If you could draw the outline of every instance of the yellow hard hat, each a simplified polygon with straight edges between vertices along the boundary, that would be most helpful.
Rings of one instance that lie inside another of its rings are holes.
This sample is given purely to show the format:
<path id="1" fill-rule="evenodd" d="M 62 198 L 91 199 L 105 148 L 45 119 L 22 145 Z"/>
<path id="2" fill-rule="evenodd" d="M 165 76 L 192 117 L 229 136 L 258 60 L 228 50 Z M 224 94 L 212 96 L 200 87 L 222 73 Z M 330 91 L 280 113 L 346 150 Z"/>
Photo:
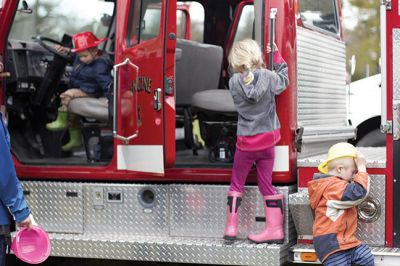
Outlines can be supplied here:
<path id="1" fill-rule="evenodd" d="M 327 174 L 328 172 L 328 163 L 333 160 L 338 158 L 345 157 L 356 157 L 357 152 L 356 148 L 352 145 L 348 143 L 338 143 L 332 146 L 331 147 L 328 152 L 328 156 L 327 160 L 326 160 L 320 164 L 319 164 L 318 168 L 321 173 Z"/>

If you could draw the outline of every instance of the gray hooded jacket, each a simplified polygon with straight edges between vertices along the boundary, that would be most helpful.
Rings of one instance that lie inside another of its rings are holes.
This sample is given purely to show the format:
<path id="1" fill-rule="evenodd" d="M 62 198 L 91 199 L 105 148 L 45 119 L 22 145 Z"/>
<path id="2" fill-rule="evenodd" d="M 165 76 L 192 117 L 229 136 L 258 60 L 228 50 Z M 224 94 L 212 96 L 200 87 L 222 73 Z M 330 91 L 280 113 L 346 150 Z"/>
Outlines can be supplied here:
<path id="1" fill-rule="evenodd" d="M 274 72 L 264 68 L 253 71 L 255 77 L 251 85 L 244 85 L 242 74 L 236 73 L 230 78 L 229 85 L 230 90 L 238 115 L 237 136 L 251 136 L 262 133 L 273 131 L 281 127 L 276 113 L 275 96 L 278 95 L 285 90 L 289 83 L 288 76 L 288 68 L 286 62 L 278 63 L 274 63 Z"/>

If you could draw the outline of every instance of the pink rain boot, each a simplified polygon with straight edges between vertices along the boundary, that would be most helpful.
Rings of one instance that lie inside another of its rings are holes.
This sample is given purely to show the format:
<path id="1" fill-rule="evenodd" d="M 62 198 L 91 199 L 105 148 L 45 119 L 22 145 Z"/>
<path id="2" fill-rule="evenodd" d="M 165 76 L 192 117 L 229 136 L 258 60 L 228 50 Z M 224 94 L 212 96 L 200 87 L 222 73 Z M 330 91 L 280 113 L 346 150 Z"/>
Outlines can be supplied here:
<path id="1" fill-rule="evenodd" d="M 266 218 L 266 222 L 265 227 L 260 233 L 256 234 L 249 234 L 248 239 L 256 243 L 274 243 L 281 244 L 284 242 L 283 221 L 283 194 L 277 194 L 279 195 L 265 196 L 263 197 L 264 201 L 264 207 Z"/>
<path id="2" fill-rule="evenodd" d="M 229 191 L 228 194 L 227 201 L 228 199 L 227 206 L 227 212 L 226 225 L 224 235 L 224 239 L 232 241 L 236 239 L 238 228 L 238 214 L 239 208 L 241 204 L 242 198 L 242 193 L 234 191 Z"/>

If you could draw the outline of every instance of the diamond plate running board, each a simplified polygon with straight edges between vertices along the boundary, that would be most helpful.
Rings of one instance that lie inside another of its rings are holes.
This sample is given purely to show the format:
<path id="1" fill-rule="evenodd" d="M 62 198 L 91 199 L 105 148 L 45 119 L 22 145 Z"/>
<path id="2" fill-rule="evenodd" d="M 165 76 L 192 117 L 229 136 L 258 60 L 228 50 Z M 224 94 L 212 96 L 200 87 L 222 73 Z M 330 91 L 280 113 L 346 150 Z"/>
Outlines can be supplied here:
<path id="1" fill-rule="evenodd" d="M 51 256 L 108 259 L 145 261 L 183 263 L 190 263 L 224 265 L 269 265 L 273 266 L 280 265 L 287 261 L 290 244 L 276 245 L 278 244 L 253 244 L 246 240 L 240 240 L 236 241 L 232 244 L 227 244 L 221 239 L 191 238 L 163 237 L 133 237 L 131 236 L 124 238 L 111 235 L 90 235 L 68 234 L 49 234 L 52 245 Z"/>

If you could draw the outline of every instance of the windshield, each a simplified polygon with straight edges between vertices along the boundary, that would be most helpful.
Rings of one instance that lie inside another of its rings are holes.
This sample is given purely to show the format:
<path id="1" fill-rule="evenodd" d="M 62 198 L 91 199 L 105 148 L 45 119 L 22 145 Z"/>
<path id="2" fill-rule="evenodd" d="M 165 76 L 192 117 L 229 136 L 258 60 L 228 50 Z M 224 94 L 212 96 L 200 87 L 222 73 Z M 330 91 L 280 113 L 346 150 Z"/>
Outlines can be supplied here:
<path id="1" fill-rule="evenodd" d="M 63 34 L 73 35 L 73 34 L 84 31 L 91 31 L 99 38 L 106 37 L 113 13 L 114 9 L 114 3 L 97 0 L 27 0 L 28 6 L 32 9 L 32 13 L 17 12 L 13 23 L 9 37 L 13 39 L 31 41 L 33 36 L 42 35 L 57 40 L 61 40 Z M 20 1 L 19 8 L 22 8 L 22 1 Z"/>

